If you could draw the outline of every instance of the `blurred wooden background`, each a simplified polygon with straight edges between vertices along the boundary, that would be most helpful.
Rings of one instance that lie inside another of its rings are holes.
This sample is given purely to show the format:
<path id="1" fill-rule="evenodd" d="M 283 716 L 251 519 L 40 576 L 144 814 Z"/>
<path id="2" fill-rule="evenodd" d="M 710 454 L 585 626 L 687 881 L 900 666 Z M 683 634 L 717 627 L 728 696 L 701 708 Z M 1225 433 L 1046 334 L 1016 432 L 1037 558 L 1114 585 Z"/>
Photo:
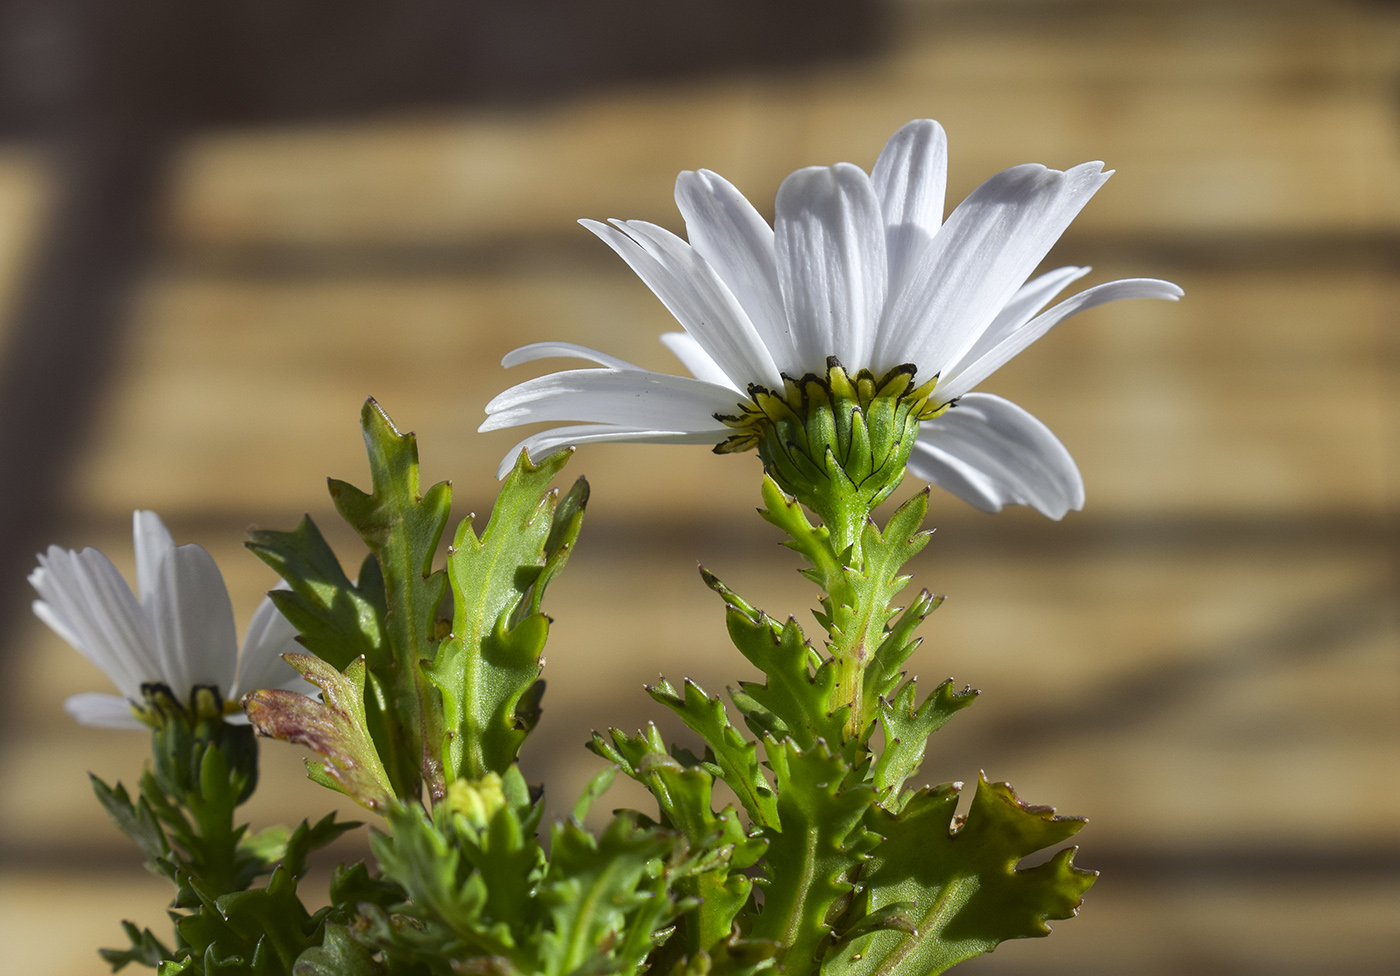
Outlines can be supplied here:
<path id="1" fill-rule="evenodd" d="M 916 565 L 916 582 L 950 596 L 929 622 L 913 670 L 981 687 L 982 699 L 937 736 L 924 770 L 928 780 L 1006 778 L 1029 800 L 1090 817 L 1079 862 L 1104 871 L 1079 918 L 965 966 L 968 974 L 1393 974 L 1400 955 L 1400 657 L 1397 653 L 1397 308 L 1400 235 L 1400 9 L 1362 0 L 904 2 L 888 10 L 881 43 L 861 56 L 778 67 L 732 65 L 665 82 L 623 81 L 535 100 L 202 130 L 176 143 L 162 186 L 154 258 L 140 266 L 125 326 L 97 356 L 92 409 L 83 414 L 50 541 L 99 547 L 127 568 L 131 509 L 156 508 L 178 536 L 216 554 L 243 621 L 274 577 L 240 547 L 248 526 L 287 528 L 309 511 L 354 562 L 359 549 L 335 524 L 322 479 L 367 480 L 355 418 L 367 393 L 419 435 L 426 478 L 452 478 L 461 515 L 489 508 L 495 464 L 517 433 L 475 434 L 486 400 L 529 372 L 500 370 L 500 355 L 525 341 L 566 338 L 672 370 L 654 335 L 673 326 L 656 299 L 575 218 L 639 216 L 680 230 L 670 191 L 677 170 L 706 166 L 727 175 L 767 213 L 780 178 L 799 165 L 847 160 L 869 167 L 887 135 L 911 117 L 937 117 L 950 132 L 950 203 L 1001 167 L 1032 160 L 1062 167 L 1099 157 L 1119 171 L 1057 247 L 1052 263 L 1093 263 L 1091 282 L 1148 274 L 1181 283 L 1184 302 L 1110 305 L 1064 324 L 986 384 L 1045 419 L 1078 458 L 1088 486 L 1088 508 L 1056 525 L 1019 509 L 989 518 L 938 495 L 935 538 Z M 659 671 L 718 690 L 747 671 L 725 640 L 719 606 L 694 573 L 697 559 L 772 613 L 806 615 L 814 593 L 756 515 L 758 461 L 694 448 L 584 447 L 570 467 L 595 487 L 583 543 L 553 591 L 544 721 L 526 751 L 527 772 L 562 810 L 600 762 L 581 748 L 591 729 L 663 718 L 639 688 Z M 76 728 L 60 710 L 66 694 L 106 687 L 99 673 L 23 613 L 15 577 L 0 759 L 0 926 L 13 972 L 102 973 L 95 947 L 119 944 L 122 916 L 160 928 L 167 894 L 97 809 L 84 772 L 133 782 L 147 745 L 141 736 Z M 57 196 L 48 157 L 20 140 L 0 154 L 0 298 L 17 303 Z M 321 813 L 334 798 L 301 778 L 298 749 L 269 743 L 256 825 Z M 45 391 L 39 413 L 88 395 L 85 373 Z M 9 336 L 6 375 L 26 372 Z"/>

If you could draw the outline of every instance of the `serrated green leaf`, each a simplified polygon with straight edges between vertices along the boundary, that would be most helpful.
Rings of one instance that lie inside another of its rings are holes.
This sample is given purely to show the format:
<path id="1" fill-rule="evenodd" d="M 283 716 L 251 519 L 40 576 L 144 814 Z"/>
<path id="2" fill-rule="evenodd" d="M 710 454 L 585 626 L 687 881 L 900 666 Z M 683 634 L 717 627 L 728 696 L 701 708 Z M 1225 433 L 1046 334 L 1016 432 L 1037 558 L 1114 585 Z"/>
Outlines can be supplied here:
<path id="1" fill-rule="evenodd" d="M 509 955 L 515 950 L 508 927 L 498 926 L 485 912 L 489 892 L 479 873 L 473 873 L 463 859 L 465 853 L 416 806 L 395 805 L 387 814 L 393 832 L 387 836 L 372 832 L 371 845 L 384 876 L 403 888 L 411 903 L 411 912 L 414 917 L 439 923 L 447 927 L 466 955 Z"/>
<path id="2" fill-rule="evenodd" d="M 404 901 L 407 897 L 402 887 L 387 879 L 379 876 L 371 876 L 367 865 L 362 861 L 349 866 L 339 865 L 333 870 L 330 886 L 330 897 L 332 905 L 351 914 L 362 904 L 376 905 L 385 909 Z"/>
<path id="3" fill-rule="evenodd" d="M 676 906 L 667 894 L 667 878 L 660 864 L 678 848 L 679 836 L 667 831 L 639 828 L 630 817 L 617 816 L 597 839 L 572 822 L 557 823 L 551 835 L 551 863 L 537 895 L 549 915 L 550 924 L 538 939 L 539 971 L 545 976 L 566 976 L 579 972 L 637 973 L 655 943 L 653 933 L 672 918 Z"/>
<path id="4" fill-rule="evenodd" d="M 758 512 L 766 520 L 786 533 L 790 539 L 783 544 L 802 555 L 812 567 L 802 573 L 828 593 L 841 578 L 844 571 L 841 556 L 834 548 L 828 528 L 815 526 L 808 520 L 799 503 L 785 493 L 771 477 L 765 474 L 761 489 L 765 507 Z"/>
<path id="5" fill-rule="evenodd" d="M 732 702 L 743 718 L 746 726 L 758 739 L 769 738 L 779 740 L 790 737 L 790 730 L 787 724 L 776 715 L 753 698 L 742 688 L 730 686 L 726 689 Z"/>
<path id="6" fill-rule="evenodd" d="M 407 901 L 393 910 L 416 923 L 422 936 L 405 939 L 409 933 L 390 923 L 380 936 L 409 954 L 437 952 L 440 965 L 450 959 L 459 964 L 500 966 L 492 960 L 504 960 L 510 968 L 529 970 L 541 912 L 532 895 L 544 869 L 544 856 L 535 834 L 541 807 L 530 801 L 518 770 L 501 777 L 492 774 L 475 785 L 459 779 L 450 785 L 446 799 L 435 806 L 431 820 L 417 807 L 398 806 L 390 813 L 391 835 L 372 834 L 371 842 L 385 879 L 401 886 Z"/>
<path id="7" fill-rule="evenodd" d="M 545 562 L 529 592 L 529 599 L 518 604 L 516 613 L 521 616 L 539 613 L 544 594 L 548 586 L 564 567 L 580 533 L 590 490 L 588 482 L 580 476 L 558 503 L 551 517 L 550 531 L 543 547 Z"/>
<path id="8" fill-rule="evenodd" d="M 642 734 L 633 737 L 612 729 L 610 741 L 596 734 L 589 748 L 616 763 L 623 772 L 646 786 L 657 800 L 662 825 L 680 830 L 685 835 L 693 864 L 688 876 L 677 881 L 677 892 L 690 903 L 681 919 L 682 931 L 677 937 L 690 954 L 710 950 L 729 937 L 737 914 L 748 904 L 752 882 L 739 872 L 757 862 L 767 845 L 762 838 L 747 836 L 732 806 L 716 815 L 713 810 L 713 774 L 699 762 L 686 763 L 667 752 L 654 724 Z"/>
<path id="9" fill-rule="evenodd" d="M 903 677 L 899 669 L 918 646 L 922 639 L 913 637 L 913 632 L 931 612 L 942 604 L 943 598 L 923 589 L 913 603 L 901 612 L 896 622 L 889 627 L 867 667 L 864 678 L 864 700 L 874 701 L 891 696 Z"/>
<path id="10" fill-rule="evenodd" d="M 336 924 L 326 925 L 323 942 L 304 951 L 297 959 L 292 969 L 292 976 L 384 976 L 384 967 L 373 959 L 371 952 L 354 940 L 347 926 Z"/>
<path id="11" fill-rule="evenodd" d="M 339 821 L 332 811 L 313 824 L 305 819 L 288 835 L 282 854 L 282 865 L 293 878 L 302 878 L 306 873 L 308 856 L 313 852 L 331 844 L 343 834 L 360 826 L 358 821 Z"/>
<path id="12" fill-rule="evenodd" d="M 307 762 L 313 780 L 347 795 L 368 809 L 383 813 L 395 795 L 366 725 L 364 697 L 365 661 L 359 657 L 342 673 L 311 655 L 287 654 L 283 657 L 308 680 L 322 689 L 321 703 L 299 693 L 278 689 L 261 690 L 245 696 L 244 707 L 253 726 L 264 736 L 308 746 L 325 760 L 321 763 Z"/>
<path id="13" fill-rule="evenodd" d="M 683 697 L 665 680 L 646 690 L 654 699 L 672 709 L 692 731 L 701 736 L 712 751 L 723 779 L 736 794 L 754 825 L 774 827 L 778 824 L 777 800 L 757 761 L 757 744 L 746 740 L 730 723 L 724 704 L 718 697 L 711 698 L 693 682 L 686 678 Z"/>
<path id="14" fill-rule="evenodd" d="M 902 804 L 900 790 L 922 761 L 929 736 L 944 725 L 954 714 L 972 703 L 979 693 L 969 687 L 960 692 L 953 689 L 952 679 L 945 680 L 916 708 L 916 682 L 911 679 L 901 688 L 894 701 L 881 701 L 879 717 L 884 733 L 884 749 L 874 766 L 874 783 L 882 805 L 893 811 L 898 811 Z"/>
<path id="15" fill-rule="evenodd" d="M 119 783 L 114 789 L 95 775 L 89 774 L 94 793 L 108 815 L 127 836 L 134 841 L 148 862 L 153 862 L 168 855 L 170 851 L 170 846 L 148 802 L 142 799 L 134 805 L 124 786 Z"/>
<path id="16" fill-rule="evenodd" d="M 562 501 L 547 486 L 571 455 L 564 450 L 534 465 L 524 451 L 502 487 L 486 527 L 478 539 L 468 518 L 459 525 L 447 563 L 454 605 L 452 632 L 425 673 L 441 695 L 447 740 L 443 748 L 447 776 L 478 779 L 490 772 L 501 774 L 513 764 L 527 733 L 538 718 L 540 661 L 550 622 L 538 609 L 546 586 L 564 565 L 579 531 L 587 496 L 587 483 L 580 479 Z"/>
<path id="17" fill-rule="evenodd" d="M 769 845 L 764 864 L 766 879 L 764 906 L 752 928 L 751 937 L 774 941 L 782 947 L 778 960 L 786 973 L 799 976 L 815 971 L 821 948 L 831 934 L 830 920 L 838 914 L 853 888 L 849 878 L 876 839 L 861 827 L 875 798 L 874 788 L 864 782 L 844 786 L 850 766 L 823 743 L 802 751 L 790 740 L 764 743 L 776 780 L 781 827 L 764 829 Z"/>
<path id="18" fill-rule="evenodd" d="M 306 515 L 291 532 L 264 530 L 250 531 L 246 546 L 280 575 L 290 588 L 270 591 L 269 597 L 298 632 L 307 650 L 341 670 L 357 657 L 364 656 L 372 669 L 388 661 L 389 649 L 384 627 L 382 575 L 362 571 L 359 586 L 349 580 L 339 561 L 310 517 Z"/>
<path id="19" fill-rule="evenodd" d="M 384 629 L 392 655 L 372 668 L 385 691 L 395 727 L 401 731 L 403 762 L 396 765 L 398 780 L 393 783 L 398 795 L 417 798 L 419 782 L 426 781 L 435 796 L 441 793 L 440 729 L 435 725 L 438 714 L 436 695 L 421 671 L 420 662 L 432 660 L 436 652 L 436 617 L 447 590 L 446 573 L 433 570 L 438 545 L 447 522 L 451 501 L 451 485 L 444 481 L 420 493 L 418 454 L 415 435 L 401 433 L 372 397 L 362 406 L 361 423 L 371 471 L 372 490 L 367 493 L 343 481 L 331 479 L 328 484 L 336 509 L 354 527 L 375 557 L 383 579 L 385 602 Z"/>
<path id="20" fill-rule="evenodd" d="M 810 748 L 818 739 L 840 744 L 846 716 L 845 708 L 832 712 L 832 699 L 837 677 L 833 662 L 823 662 L 806 641 L 799 626 L 791 618 L 778 628 L 761 611 L 753 618 L 732 605 L 725 616 L 731 640 L 744 656 L 768 677 L 765 683 L 741 682 L 740 686 L 748 698 L 779 719 L 801 748 Z"/>
<path id="21" fill-rule="evenodd" d="M 415 753 L 406 731 L 392 712 L 377 671 L 391 677 L 395 669 L 385 627 L 386 608 L 383 576 L 372 552 L 363 560 L 356 583 L 351 582 L 316 525 L 307 515 L 292 532 L 260 530 L 250 532 L 247 547 L 277 571 L 291 588 L 273 590 L 267 595 L 299 633 L 299 641 L 313 654 L 342 671 L 356 657 L 365 656 L 367 667 L 366 723 L 396 791 L 406 796 L 416 791 L 421 773 L 421 756 Z"/>
<path id="22" fill-rule="evenodd" d="M 1073 849 L 1066 849 L 1034 868 L 1016 870 L 1019 860 L 1065 841 L 1083 827 L 1082 819 L 1057 817 L 1051 808 L 1025 806 L 1007 784 L 980 780 L 965 823 L 954 832 L 953 818 L 958 798 L 957 787 L 947 784 L 917 792 L 898 814 L 875 809 L 868 826 L 883 837 L 862 874 L 866 912 L 877 912 L 896 902 L 909 902 L 916 933 L 882 931 L 841 944 L 824 964 L 829 971 L 855 976 L 919 976 L 941 973 L 956 963 L 988 951 L 1007 939 L 1048 935 L 1047 921 L 1072 917 L 1096 874 L 1073 867 Z"/>
<path id="23" fill-rule="evenodd" d="M 282 976 L 290 972 L 297 958 L 320 939 L 320 923 L 307 913 L 296 894 L 296 879 L 282 866 L 273 872 L 266 887 L 217 896 L 194 877 L 188 878 L 188 886 L 199 896 L 199 910 L 178 920 L 176 926 L 183 944 L 191 948 L 205 976 Z"/>
<path id="24" fill-rule="evenodd" d="M 123 921 L 122 926 L 130 944 L 129 949 L 121 950 L 103 948 L 98 950 L 99 956 L 110 965 L 113 972 L 119 971 L 133 962 L 154 969 L 160 966 L 162 962 L 174 960 L 173 953 L 148 929 L 141 929 L 129 921 Z"/>

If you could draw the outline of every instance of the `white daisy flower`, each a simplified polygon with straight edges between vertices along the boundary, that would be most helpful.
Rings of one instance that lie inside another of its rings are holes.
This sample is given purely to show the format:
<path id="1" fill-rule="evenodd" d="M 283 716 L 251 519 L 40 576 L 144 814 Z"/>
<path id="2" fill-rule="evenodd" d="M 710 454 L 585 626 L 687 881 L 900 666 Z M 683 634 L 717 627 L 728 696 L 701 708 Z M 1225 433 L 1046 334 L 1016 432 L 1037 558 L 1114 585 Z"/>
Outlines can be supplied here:
<path id="1" fill-rule="evenodd" d="M 189 703 L 196 687 L 215 688 L 226 703 L 236 703 L 245 692 L 274 686 L 313 691 L 279 655 L 304 650 L 295 640 L 296 632 L 268 598 L 257 607 L 240 653 L 230 599 L 221 575 L 210 554 L 198 545 L 176 546 L 167 528 L 153 511 L 135 511 L 132 521 L 139 600 L 106 555 L 90 547 L 77 552 L 50 545 L 28 579 L 41 598 L 32 603 L 34 612 L 51 629 L 103 671 L 121 694 L 84 693 L 69 697 L 64 707 L 78 723 L 104 728 L 145 728 L 138 716 L 146 701 L 143 686 L 161 685 L 182 705 Z M 246 721 L 240 712 L 229 716 L 232 721 Z"/>
<path id="2" fill-rule="evenodd" d="M 488 403 L 484 431 L 543 421 L 582 421 L 527 437 L 502 463 L 502 477 L 522 447 L 534 455 L 588 442 L 621 441 L 716 444 L 721 451 L 757 445 L 772 473 L 762 431 L 765 393 L 792 401 L 808 378 L 821 384 L 835 365 L 853 379 L 864 369 L 879 387 L 900 366 L 922 385 L 898 384 L 894 395 L 917 398 L 917 439 L 898 452 L 915 476 L 940 485 L 983 511 L 1024 503 L 1055 519 L 1083 506 L 1083 481 L 1068 451 L 1042 423 L 1008 400 L 972 389 L 1062 319 L 1092 306 L 1127 298 L 1178 299 L 1181 288 L 1157 279 L 1123 279 L 1089 288 L 1045 310 L 1047 303 L 1090 269 L 1070 266 L 1026 279 L 1108 175 L 1096 161 L 1061 172 L 1038 165 L 1013 166 L 983 183 L 943 221 L 947 138 L 938 122 L 916 119 L 892 136 L 869 175 L 850 163 L 800 169 L 786 178 L 777 192 L 774 227 L 726 180 L 709 170 L 681 173 L 675 191 L 690 241 L 645 221 L 581 222 L 621 256 L 686 329 L 661 338 L 692 376 L 655 373 L 596 350 L 558 341 L 526 345 L 504 357 L 506 367 L 551 356 L 587 359 L 600 367 L 556 372 L 513 386 Z"/>

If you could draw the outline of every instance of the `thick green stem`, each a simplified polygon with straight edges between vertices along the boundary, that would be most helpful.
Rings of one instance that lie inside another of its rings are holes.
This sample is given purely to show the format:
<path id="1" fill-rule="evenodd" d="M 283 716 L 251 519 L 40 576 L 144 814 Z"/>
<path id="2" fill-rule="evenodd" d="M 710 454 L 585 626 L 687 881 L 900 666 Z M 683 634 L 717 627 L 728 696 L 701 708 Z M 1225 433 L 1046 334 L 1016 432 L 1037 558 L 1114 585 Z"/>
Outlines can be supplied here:
<path id="1" fill-rule="evenodd" d="M 846 739 L 858 737 L 868 724 L 867 705 L 864 699 L 864 673 L 883 636 L 884 606 L 877 593 L 857 583 L 866 577 L 866 556 L 863 543 L 864 531 L 871 514 L 869 500 L 852 491 L 831 493 L 816 512 L 830 534 L 831 544 L 844 569 L 842 576 L 830 582 L 828 596 L 833 612 L 844 606 L 844 611 L 834 613 L 828 648 L 836 663 L 837 683 L 831 711 L 850 707 L 843 731 Z"/>

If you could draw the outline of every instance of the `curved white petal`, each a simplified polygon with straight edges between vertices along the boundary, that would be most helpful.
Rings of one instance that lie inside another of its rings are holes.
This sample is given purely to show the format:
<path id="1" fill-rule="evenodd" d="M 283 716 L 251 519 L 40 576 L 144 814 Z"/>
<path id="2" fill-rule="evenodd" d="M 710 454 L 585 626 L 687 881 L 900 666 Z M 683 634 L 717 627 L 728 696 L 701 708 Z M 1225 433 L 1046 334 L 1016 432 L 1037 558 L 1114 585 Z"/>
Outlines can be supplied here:
<path id="1" fill-rule="evenodd" d="M 297 630 L 280 612 L 270 598 L 264 598 L 255 611 L 244 639 L 242 650 L 239 656 L 237 677 L 232 688 L 225 691 L 228 699 L 235 702 L 248 692 L 270 688 L 282 688 L 310 695 L 316 692 L 316 687 L 307 682 L 288 664 L 280 656 L 286 653 L 306 653 L 306 649 L 296 640 Z"/>
<path id="2" fill-rule="evenodd" d="M 142 730 L 147 727 L 134 716 L 129 700 L 123 697 L 101 693 L 82 693 L 68 697 L 64 704 L 65 711 L 81 725 L 110 729 Z"/>
<path id="3" fill-rule="evenodd" d="M 71 646 L 77 648 L 82 642 L 71 626 L 54 607 L 42 600 L 34 600 L 31 604 L 32 612 L 58 636 Z M 38 588 L 43 575 L 42 568 L 36 568 L 28 578 L 32 586 Z"/>
<path id="4" fill-rule="evenodd" d="M 908 469 L 913 475 L 938 483 L 982 510 L 995 511 L 1007 504 L 1026 504 L 1055 520 L 1084 505 L 1083 480 L 1069 452 L 1045 425 L 1017 405 L 992 394 L 970 393 L 938 418 L 922 423 Z"/>
<path id="5" fill-rule="evenodd" d="M 156 568 L 167 555 L 175 549 L 173 537 L 156 512 L 147 510 L 135 510 L 132 518 L 134 552 L 138 597 L 143 604 L 148 602 L 156 585 Z"/>
<path id="6" fill-rule="evenodd" d="M 232 606 L 222 577 L 211 555 L 197 544 L 175 547 L 155 568 L 153 589 L 145 602 L 166 681 L 177 698 L 183 702 L 195 685 L 213 685 L 226 695 L 233 686 L 237 665 L 238 646 Z"/>
<path id="7" fill-rule="evenodd" d="M 643 368 L 624 360 L 585 346 L 567 342 L 545 341 L 525 345 L 506 354 L 501 361 L 502 366 L 507 368 L 533 361 L 550 358 L 572 358 L 590 361 L 609 368 L 623 370 L 639 370 Z"/>
<path id="8" fill-rule="evenodd" d="M 721 368 L 738 384 L 753 382 L 780 386 L 780 375 L 767 349 L 742 307 L 715 271 L 687 243 L 665 229 L 644 221 L 614 221 L 612 226 L 585 219 L 579 222 L 610 245 L 626 262 Z"/>
<path id="9" fill-rule="evenodd" d="M 876 371 L 911 361 L 925 374 L 937 373 L 958 360 L 976 342 L 1111 172 L 1103 172 L 1101 163 L 1092 161 L 1062 172 L 1036 164 L 1017 166 L 999 173 L 978 187 L 954 210 L 925 253 L 921 266 L 887 304 L 881 330 L 883 340 Z"/>
<path id="10" fill-rule="evenodd" d="M 1092 268 L 1067 266 L 1042 274 L 1023 285 L 997 315 L 987 329 L 956 363 L 945 367 L 942 373 L 945 379 L 954 376 L 1025 324 L 1061 291 L 1071 283 L 1089 273 Z"/>
<path id="11" fill-rule="evenodd" d="M 690 245 L 719 274 L 748 316 L 779 370 L 789 372 L 799 369 L 779 286 L 773 229 L 744 196 L 731 183 L 712 171 L 703 170 L 682 172 L 676 180 L 675 201 L 685 221 Z"/>
<path id="12" fill-rule="evenodd" d="M 826 357 L 834 355 L 852 371 L 869 366 L 880 316 L 886 297 L 888 280 L 884 220 L 875 191 L 866 172 L 851 164 L 841 163 L 831 167 L 810 167 L 794 172 L 783 181 L 777 193 L 775 227 L 779 280 L 801 372 L 824 372 Z"/>
<path id="13" fill-rule="evenodd" d="M 1074 295 L 1034 318 L 1013 332 L 966 367 L 959 370 L 936 388 L 934 397 L 943 403 L 963 395 L 1065 318 L 1091 307 L 1113 301 L 1135 298 L 1149 298 L 1176 301 L 1183 293 L 1182 289 L 1173 283 L 1155 279 L 1120 279 L 1093 287 Z"/>
<path id="14" fill-rule="evenodd" d="M 660 335 L 660 340 L 695 378 L 713 384 L 730 387 L 743 397 L 743 393 L 724 372 L 704 351 L 690 334 L 682 332 L 671 332 Z"/>
<path id="15" fill-rule="evenodd" d="M 947 170 L 947 139 L 944 130 L 935 120 L 922 119 L 909 122 L 894 134 L 881 152 L 870 174 L 885 220 L 890 293 L 897 293 L 908 275 L 915 270 L 940 226 L 943 216 Z"/>
<path id="16" fill-rule="evenodd" d="M 999 493 L 994 482 L 973 466 L 947 453 L 930 443 L 918 441 L 908 460 L 907 471 L 914 478 L 938 485 L 979 510 L 987 512 L 998 512 L 1006 502 Z"/>
<path id="17" fill-rule="evenodd" d="M 498 468 L 498 481 L 511 471 L 521 450 L 528 450 L 532 458 L 540 458 L 564 447 L 592 443 L 619 442 L 680 444 L 717 444 L 725 439 L 733 431 L 715 421 L 715 427 L 707 430 L 689 431 L 678 431 L 651 429 L 604 424 L 587 424 L 550 429 L 530 436 L 520 442 L 508 452 Z"/>
<path id="18" fill-rule="evenodd" d="M 554 373 L 528 380 L 504 391 L 487 404 L 488 417 L 478 430 L 487 431 L 539 421 L 577 421 L 614 424 L 647 429 L 700 430 L 715 426 L 714 413 L 733 414 L 738 402 L 732 389 L 691 378 L 645 371 L 598 369 L 582 369 Z"/>
<path id="19" fill-rule="evenodd" d="M 146 614 L 120 573 L 100 551 L 89 548 L 77 553 L 54 546 L 39 556 L 40 567 L 28 577 L 41 599 L 35 606 L 36 613 L 64 639 L 104 672 L 125 698 L 139 699 L 143 682 L 166 680 L 157 657 Z"/>

